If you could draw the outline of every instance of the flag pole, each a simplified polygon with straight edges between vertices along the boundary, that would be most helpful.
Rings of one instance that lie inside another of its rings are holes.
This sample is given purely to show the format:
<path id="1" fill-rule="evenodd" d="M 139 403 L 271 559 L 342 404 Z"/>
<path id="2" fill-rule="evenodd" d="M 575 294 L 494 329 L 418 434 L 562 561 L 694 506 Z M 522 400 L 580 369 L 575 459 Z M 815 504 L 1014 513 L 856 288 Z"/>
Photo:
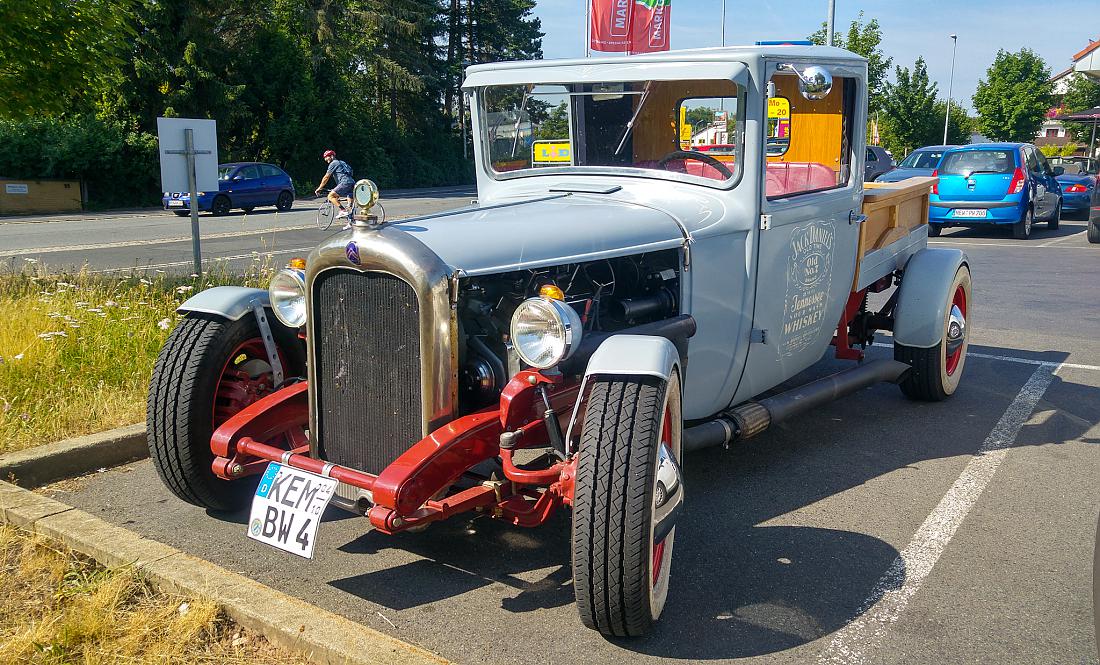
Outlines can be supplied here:
<path id="1" fill-rule="evenodd" d="M 590 57 L 590 37 L 591 25 L 590 16 L 591 0 L 584 0 L 585 4 L 584 18 L 585 22 L 585 56 L 586 58 Z"/>

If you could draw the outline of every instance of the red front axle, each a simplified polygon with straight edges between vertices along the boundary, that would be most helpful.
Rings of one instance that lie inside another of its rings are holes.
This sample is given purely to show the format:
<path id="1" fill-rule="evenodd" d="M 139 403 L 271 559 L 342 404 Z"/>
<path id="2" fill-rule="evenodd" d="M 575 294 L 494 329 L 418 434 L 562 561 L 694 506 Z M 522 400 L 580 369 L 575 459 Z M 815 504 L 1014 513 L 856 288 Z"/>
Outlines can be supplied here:
<path id="1" fill-rule="evenodd" d="M 222 424 L 212 435 L 213 473 L 226 481 L 261 473 L 268 463 L 275 462 L 325 476 L 370 492 L 373 502 L 367 514 L 376 529 L 390 534 L 476 508 L 520 526 L 536 526 L 546 521 L 561 503 L 572 503 L 576 456 L 541 469 L 522 469 L 513 464 L 512 451 L 499 448 L 502 432 L 519 432 L 517 448 L 547 448 L 550 444 L 540 408 L 539 390 L 546 390 L 556 413 L 570 413 L 578 393 L 578 385 L 533 371 L 522 371 L 503 389 L 499 406 L 460 417 L 414 444 L 376 476 L 311 457 L 304 433 L 309 423 L 308 388 L 304 381 L 288 386 L 246 407 Z M 480 462 L 500 456 L 505 479 L 491 479 L 443 498 L 436 498 Z"/>

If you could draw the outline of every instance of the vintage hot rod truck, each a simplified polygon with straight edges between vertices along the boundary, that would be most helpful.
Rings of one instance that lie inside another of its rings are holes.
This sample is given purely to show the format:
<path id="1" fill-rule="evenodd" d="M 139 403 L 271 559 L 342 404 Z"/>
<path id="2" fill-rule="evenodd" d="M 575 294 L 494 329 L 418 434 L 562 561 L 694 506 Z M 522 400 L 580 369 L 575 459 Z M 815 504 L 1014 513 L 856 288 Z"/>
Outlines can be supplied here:
<path id="1" fill-rule="evenodd" d="M 163 481 L 181 499 L 214 510 L 252 509 L 247 536 L 311 557 L 320 513 L 330 503 L 367 517 L 375 530 L 392 535 L 470 511 L 525 527 L 538 526 L 563 505 L 571 508 L 574 586 L 581 622 L 610 636 L 640 635 L 658 618 L 666 601 L 678 518 L 687 492 L 680 466 L 688 450 L 736 443 L 804 410 L 881 381 L 894 381 L 911 399 L 940 400 L 953 394 L 964 372 L 972 285 L 967 259 L 960 251 L 927 248 L 927 202 L 932 178 L 876 187 L 863 181 L 867 90 L 865 61 L 849 52 L 829 47 L 761 46 L 681 51 L 624 58 L 499 63 L 470 67 L 464 84 L 471 110 L 479 200 L 471 207 L 412 219 L 384 221 L 371 214 L 378 192 L 368 180 L 356 185 L 354 222 L 275 275 L 268 291 L 220 286 L 191 297 L 157 361 L 147 404 L 151 456 Z M 821 359 L 830 348 L 852 368 L 793 388 L 773 390 Z M 881 330 L 892 332 L 893 358 L 863 362 L 863 349 Z"/>

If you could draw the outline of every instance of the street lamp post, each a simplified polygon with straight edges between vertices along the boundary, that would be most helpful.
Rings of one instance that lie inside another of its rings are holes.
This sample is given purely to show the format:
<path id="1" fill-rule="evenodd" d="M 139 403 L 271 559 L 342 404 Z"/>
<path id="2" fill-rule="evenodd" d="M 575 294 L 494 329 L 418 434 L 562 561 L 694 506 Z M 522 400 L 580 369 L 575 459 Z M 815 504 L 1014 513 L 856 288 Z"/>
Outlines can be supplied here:
<path id="1" fill-rule="evenodd" d="M 722 0 L 721 5 L 721 46 L 726 47 L 726 0 Z"/>
<path id="2" fill-rule="evenodd" d="M 835 9 L 835 0 L 829 0 L 828 7 L 826 45 L 830 46 L 834 46 L 834 35 Z"/>
<path id="3" fill-rule="evenodd" d="M 957 44 L 957 34 L 951 34 L 950 37 L 953 41 L 951 64 L 949 82 L 949 91 L 946 108 L 945 121 L 943 140 L 943 144 L 947 146 L 949 120 L 950 116 L 953 89 L 953 73 L 955 61 L 955 56 Z"/>

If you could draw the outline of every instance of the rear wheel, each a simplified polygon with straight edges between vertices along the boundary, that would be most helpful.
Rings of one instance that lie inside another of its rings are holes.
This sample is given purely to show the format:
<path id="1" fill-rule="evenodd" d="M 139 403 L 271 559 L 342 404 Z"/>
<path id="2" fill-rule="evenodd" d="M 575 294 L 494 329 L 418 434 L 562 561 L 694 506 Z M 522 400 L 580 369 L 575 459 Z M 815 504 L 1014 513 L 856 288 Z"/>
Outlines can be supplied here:
<path id="1" fill-rule="evenodd" d="M 279 194 L 276 203 L 276 207 L 278 211 L 287 211 L 291 209 L 293 204 L 294 198 L 292 194 L 288 191 L 284 191 Z"/>
<path id="2" fill-rule="evenodd" d="M 248 206 L 241 209 L 247 214 L 252 212 L 255 208 L 254 206 Z"/>
<path id="3" fill-rule="evenodd" d="M 589 397 L 580 444 L 573 512 L 572 549 L 575 594 L 582 623 L 609 636 L 638 636 L 647 632 L 660 615 L 667 599 L 675 530 L 672 526 L 682 501 L 683 487 L 679 471 L 682 424 L 680 383 L 676 373 L 666 382 L 656 377 L 617 377 L 595 381 Z"/>
<path id="4" fill-rule="evenodd" d="M 939 237 L 942 232 L 942 225 L 930 223 L 928 226 L 928 235 L 931 237 Z"/>
<path id="5" fill-rule="evenodd" d="M 1096 243 L 1100 244 L 1100 220 L 1093 220 L 1088 223 L 1087 232 L 1087 238 L 1090 243 Z"/>
<path id="6" fill-rule="evenodd" d="M 1057 205 L 1053 215 L 1047 223 L 1047 228 L 1051 230 L 1055 230 L 1059 228 L 1059 224 L 1062 213 L 1062 204 L 1060 200 Z"/>
<path id="7" fill-rule="evenodd" d="M 190 211 L 186 210 L 177 210 L 173 211 L 176 216 L 181 217 L 185 217 L 190 215 Z"/>
<path id="8" fill-rule="evenodd" d="M 215 429 L 239 411 L 274 390 L 272 372 L 255 318 L 250 313 L 235 322 L 213 315 L 191 313 L 187 315 L 171 333 L 154 366 L 147 402 L 147 429 L 150 454 L 160 478 L 174 494 L 185 501 L 209 509 L 223 511 L 244 507 L 255 484 L 255 478 L 236 481 L 225 481 L 215 476 L 211 468 L 214 458 L 209 443 Z M 304 356 L 300 344 L 289 331 L 272 321 L 281 361 L 287 376 L 300 374 L 304 366 Z"/>
<path id="9" fill-rule="evenodd" d="M 1013 226 L 1013 235 L 1015 239 L 1022 240 L 1027 240 L 1030 236 L 1034 221 L 1034 213 L 1033 209 L 1029 207 L 1020 221 L 1016 222 Z"/>
<path id="10" fill-rule="evenodd" d="M 969 330 L 967 318 L 971 303 L 971 276 L 968 266 L 964 265 L 959 268 L 949 289 L 943 322 L 943 333 L 940 343 L 930 348 L 912 347 L 894 343 L 894 356 L 896 360 L 909 364 L 912 368 L 906 375 L 900 386 L 904 394 L 912 399 L 924 401 L 941 401 L 952 395 L 958 387 L 963 372 L 968 345 Z"/>

